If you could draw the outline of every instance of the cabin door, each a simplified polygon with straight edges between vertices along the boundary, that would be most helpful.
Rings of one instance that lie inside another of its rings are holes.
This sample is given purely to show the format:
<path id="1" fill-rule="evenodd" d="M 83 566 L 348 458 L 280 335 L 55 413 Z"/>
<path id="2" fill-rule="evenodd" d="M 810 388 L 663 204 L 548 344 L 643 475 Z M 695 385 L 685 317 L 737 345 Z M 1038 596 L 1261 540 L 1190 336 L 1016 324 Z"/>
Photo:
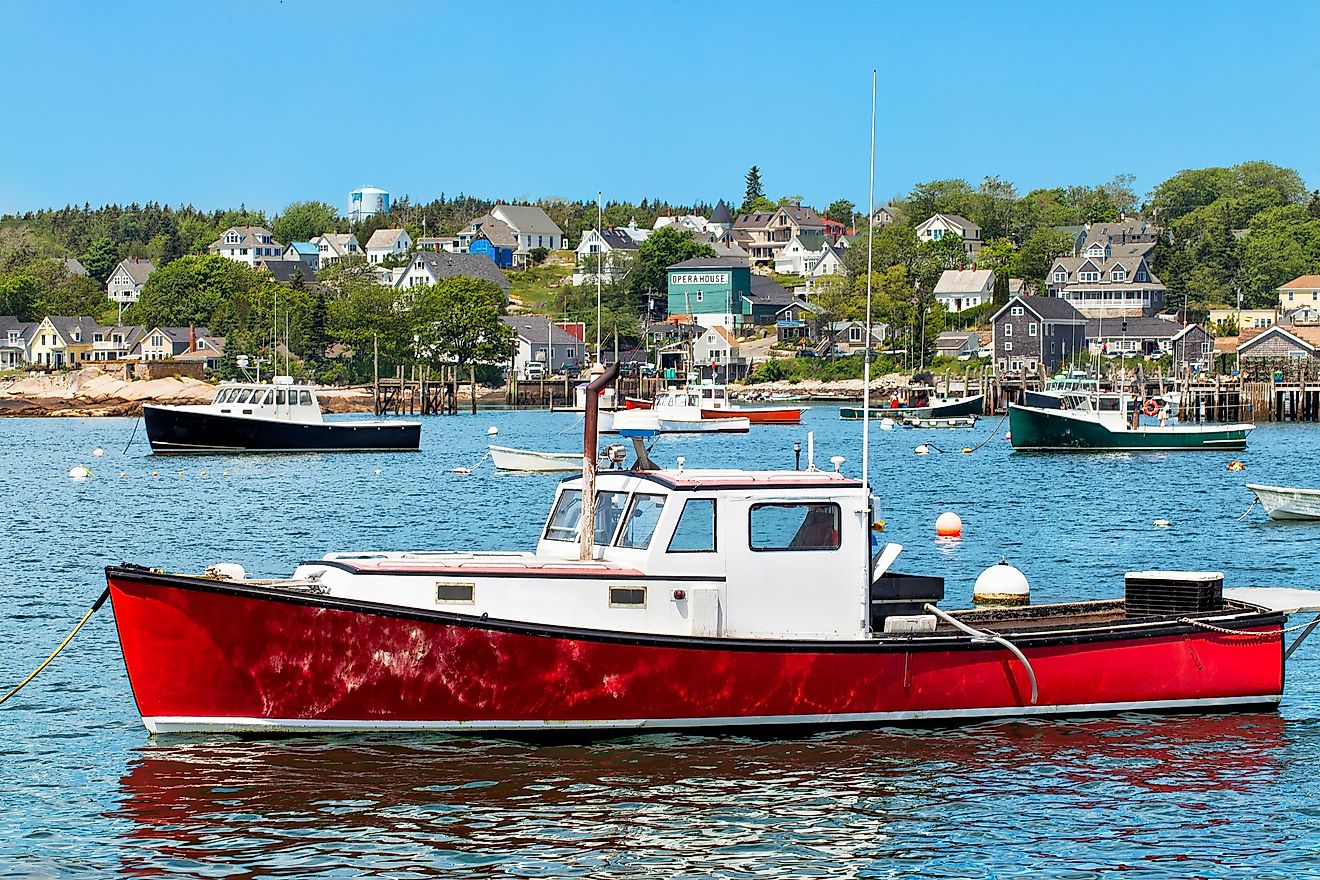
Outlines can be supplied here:
<path id="1" fill-rule="evenodd" d="M 848 571 L 847 559 L 858 556 L 859 548 L 847 544 L 857 540 L 855 524 L 849 529 L 842 508 L 835 502 L 761 496 L 729 498 L 721 512 L 720 540 L 727 559 L 726 582 L 725 635 L 829 638 L 857 634 L 861 627 L 858 594 L 859 571 Z"/>

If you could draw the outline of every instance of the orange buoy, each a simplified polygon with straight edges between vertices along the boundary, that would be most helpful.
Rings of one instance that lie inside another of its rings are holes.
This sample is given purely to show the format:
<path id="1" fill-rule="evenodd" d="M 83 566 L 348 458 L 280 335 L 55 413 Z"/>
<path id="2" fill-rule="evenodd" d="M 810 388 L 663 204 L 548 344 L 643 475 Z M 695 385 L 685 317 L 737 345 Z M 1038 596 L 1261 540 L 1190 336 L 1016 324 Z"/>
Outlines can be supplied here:
<path id="1" fill-rule="evenodd" d="M 937 518 L 936 525 L 936 535 L 942 537 L 960 537 L 962 530 L 962 522 L 960 517 L 955 512 L 944 512 Z"/>

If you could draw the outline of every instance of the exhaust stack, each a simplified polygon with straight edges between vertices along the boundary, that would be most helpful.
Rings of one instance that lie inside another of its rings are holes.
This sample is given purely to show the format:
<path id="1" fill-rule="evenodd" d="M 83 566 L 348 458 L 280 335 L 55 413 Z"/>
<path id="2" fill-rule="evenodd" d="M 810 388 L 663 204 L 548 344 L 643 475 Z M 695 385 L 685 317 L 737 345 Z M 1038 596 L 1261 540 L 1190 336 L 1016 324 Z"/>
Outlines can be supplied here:
<path id="1" fill-rule="evenodd" d="M 598 431 L 599 393 L 616 381 L 620 368 L 617 362 L 608 367 L 587 385 L 584 402 L 583 482 L 580 527 L 580 560 L 592 560 L 594 553 L 595 488 L 596 462 L 598 454 Z"/>

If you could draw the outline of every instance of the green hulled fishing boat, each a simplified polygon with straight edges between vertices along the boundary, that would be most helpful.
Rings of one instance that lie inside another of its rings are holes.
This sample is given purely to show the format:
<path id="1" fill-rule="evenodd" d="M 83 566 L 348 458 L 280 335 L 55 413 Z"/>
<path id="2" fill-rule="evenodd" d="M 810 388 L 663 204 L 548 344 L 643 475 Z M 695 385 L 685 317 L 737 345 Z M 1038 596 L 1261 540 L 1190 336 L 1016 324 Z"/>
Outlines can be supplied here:
<path id="1" fill-rule="evenodd" d="M 1080 395 L 1063 395 L 1061 408 L 1010 405 L 1008 413 L 1011 445 L 1016 450 L 1061 451 L 1210 450 L 1235 451 L 1245 449 L 1248 433 L 1255 427 L 1250 424 L 1237 424 L 1208 426 L 1179 424 L 1168 418 L 1167 412 L 1150 401 L 1134 416 L 1131 395 Z"/>

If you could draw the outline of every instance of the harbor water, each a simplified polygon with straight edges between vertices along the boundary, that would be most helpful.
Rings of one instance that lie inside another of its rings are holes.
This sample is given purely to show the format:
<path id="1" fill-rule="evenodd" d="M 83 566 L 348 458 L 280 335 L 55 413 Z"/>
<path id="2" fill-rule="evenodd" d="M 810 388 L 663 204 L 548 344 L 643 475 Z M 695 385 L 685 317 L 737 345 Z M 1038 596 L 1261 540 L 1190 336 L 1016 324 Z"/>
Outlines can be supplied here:
<path id="1" fill-rule="evenodd" d="M 1101 877 L 1320 877 L 1320 637 L 1304 645 L 1289 661 L 1286 699 L 1277 713 L 1000 722 L 953 729 L 889 729 L 778 737 L 649 735 L 590 742 L 528 743 L 429 736 L 342 736 L 248 740 L 225 736 L 150 737 L 136 713 L 107 605 L 44 674 L 1 709 L 0 877 L 559 877 Z M 334 550 L 532 549 L 559 477 L 498 473 L 482 458 L 488 438 L 515 447 L 568 451 L 581 447 L 580 420 L 571 413 L 497 412 L 426 419 L 420 454 L 153 457 L 131 419 L 0 420 L 0 471 L 8 491 L 0 525 L 0 683 L 6 691 L 51 651 L 104 587 L 103 566 L 125 560 L 181 572 L 228 560 L 261 575 L 288 575 L 296 562 Z M 947 608 L 966 605 L 977 573 L 1003 556 L 1029 576 L 1035 602 L 1118 596 L 1125 571 L 1154 568 L 1224 571 L 1226 584 L 1320 587 L 1320 525 L 1269 523 L 1243 487 L 1245 481 L 1320 487 L 1315 426 L 1262 425 L 1242 453 L 1025 454 L 1012 452 L 997 417 L 966 431 L 872 430 L 871 473 L 888 539 L 905 545 L 895 569 L 947 578 Z M 841 454 L 845 473 L 859 473 L 861 423 L 839 421 L 837 407 L 816 406 L 799 427 L 759 426 L 742 436 L 662 437 L 652 454 L 663 465 L 683 454 L 687 467 L 792 468 L 794 443 L 814 431 L 818 467 Z M 963 537 L 937 540 L 933 523 L 943 511 L 959 513 Z M 94 473 L 80 482 L 66 476 L 79 463 Z M 923 457 L 912 452 L 923 441 L 939 447 Z"/>

